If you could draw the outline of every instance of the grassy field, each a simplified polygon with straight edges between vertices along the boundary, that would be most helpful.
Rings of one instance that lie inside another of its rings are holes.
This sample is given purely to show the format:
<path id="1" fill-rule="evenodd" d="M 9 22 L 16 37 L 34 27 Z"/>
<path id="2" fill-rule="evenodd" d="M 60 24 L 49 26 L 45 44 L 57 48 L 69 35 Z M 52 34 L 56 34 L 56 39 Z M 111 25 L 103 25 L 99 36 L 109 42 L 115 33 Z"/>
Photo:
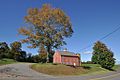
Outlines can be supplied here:
<path id="1" fill-rule="evenodd" d="M 42 64 L 38 63 L 40 64 L 35 64 L 31 66 L 31 68 L 39 72 L 51 75 L 59 76 L 70 75 L 75 75 L 90 74 L 99 74 L 109 72 L 111 71 L 104 69 L 99 66 L 101 65 L 95 64 L 82 64 L 82 66 L 80 67 L 75 68 L 73 67 L 68 66 L 59 64 L 60 65 L 46 64 Z M 120 67 L 120 66 L 115 66 L 113 69 L 115 70 L 116 69 L 119 67 Z"/>
<path id="2" fill-rule="evenodd" d="M 120 69 L 120 65 L 115 65 L 113 68 L 113 70 L 115 70 Z"/>
<path id="3" fill-rule="evenodd" d="M 82 67 L 88 67 L 89 69 L 87 73 L 85 74 L 102 74 L 110 71 L 103 68 L 101 68 L 101 66 L 97 64 L 82 64 Z"/>
<path id="4" fill-rule="evenodd" d="M 0 66 L 3 65 L 9 64 L 16 63 L 16 61 L 12 59 L 4 59 L 0 60 Z"/>
<path id="5" fill-rule="evenodd" d="M 82 67 L 74 68 L 69 66 L 58 64 L 60 65 L 46 64 L 35 64 L 31 66 L 31 68 L 39 72 L 51 75 L 55 75 L 59 76 L 60 74 L 60 76 L 65 75 L 78 75 L 86 73 L 88 70 L 87 70 Z"/>

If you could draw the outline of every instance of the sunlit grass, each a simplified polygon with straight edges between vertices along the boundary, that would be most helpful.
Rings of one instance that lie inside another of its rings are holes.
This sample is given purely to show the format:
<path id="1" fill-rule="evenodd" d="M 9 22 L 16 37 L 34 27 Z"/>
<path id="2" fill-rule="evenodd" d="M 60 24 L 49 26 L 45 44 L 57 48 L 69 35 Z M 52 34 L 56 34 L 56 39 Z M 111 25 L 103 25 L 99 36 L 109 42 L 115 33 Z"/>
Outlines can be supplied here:
<path id="1" fill-rule="evenodd" d="M 0 65 L 4 65 L 9 64 L 16 63 L 16 61 L 12 59 L 7 59 L 5 58 L 0 60 Z"/>
<path id="2" fill-rule="evenodd" d="M 52 63 L 47 64 L 43 64 L 37 63 L 39 64 L 34 64 L 30 67 L 33 69 L 41 73 L 52 75 L 57 76 L 72 75 L 79 75 L 88 74 L 86 75 L 93 74 L 102 74 L 107 72 L 111 72 L 110 71 L 103 68 L 101 68 L 101 66 L 97 64 L 82 64 L 82 66 L 80 67 L 75 68 L 73 67 L 60 64 L 56 65 L 50 64 Z M 117 67 L 120 67 L 120 66 L 116 65 L 113 69 L 115 70 L 119 68 Z"/>

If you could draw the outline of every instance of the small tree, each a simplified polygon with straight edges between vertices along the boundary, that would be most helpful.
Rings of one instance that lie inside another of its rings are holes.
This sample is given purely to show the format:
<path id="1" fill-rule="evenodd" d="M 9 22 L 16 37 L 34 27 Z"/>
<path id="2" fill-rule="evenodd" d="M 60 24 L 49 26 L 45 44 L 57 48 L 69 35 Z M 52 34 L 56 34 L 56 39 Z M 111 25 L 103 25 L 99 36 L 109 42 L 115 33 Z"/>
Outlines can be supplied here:
<path id="1" fill-rule="evenodd" d="M 47 53 L 43 44 L 40 48 L 39 54 L 40 60 L 40 62 L 45 63 L 47 59 L 46 60 L 47 56 Z"/>
<path id="2" fill-rule="evenodd" d="M 41 60 L 39 55 L 33 55 L 32 58 L 32 62 L 39 63 L 40 61 Z"/>
<path id="3" fill-rule="evenodd" d="M 28 62 L 32 62 L 32 53 L 28 53 L 27 56 L 27 60 L 26 61 Z"/>
<path id="4" fill-rule="evenodd" d="M 8 44 L 5 42 L 0 42 L 0 59 L 5 58 L 5 57 L 9 58 L 9 52 L 10 50 Z"/>
<path id="5" fill-rule="evenodd" d="M 47 54 L 46 53 L 42 53 L 38 56 L 40 56 L 40 61 L 41 63 L 45 63 L 46 62 Z"/>
<path id="6" fill-rule="evenodd" d="M 12 55 L 13 53 L 13 58 L 16 60 L 18 60 L 21 54 L 21 50 L 22 52 L 21 48 L 22 46 L 20 42 L 14 41 L 16 42 L 14 42 L 10 44 L 11 50 Z"/>
<path id="7" fill-rule="evenodd" d="M 115 64 L 115 60 L 114 57 L 113 52 L 109 50 L 105 44 L 99 41 L 97 41 L 94 46 L 93 48 L 93 52 L 92 61 L 94 63 L 102 65 L 100 66 L 107 69 L 111 69 Z"/>
<path id="8" fill-rule="evenodd" d="M 26 60 L 27 56 L 26 51 L 21 51 L 20 50 L 19 61 L 26 62 Z"/>

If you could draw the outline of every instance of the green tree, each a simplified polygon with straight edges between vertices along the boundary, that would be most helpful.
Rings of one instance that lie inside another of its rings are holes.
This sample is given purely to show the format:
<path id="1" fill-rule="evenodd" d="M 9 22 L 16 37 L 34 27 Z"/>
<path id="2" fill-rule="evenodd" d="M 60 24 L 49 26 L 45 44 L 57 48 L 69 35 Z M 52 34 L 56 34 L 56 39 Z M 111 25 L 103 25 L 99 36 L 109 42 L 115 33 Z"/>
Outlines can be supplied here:
<path id="1" fill-rule="evenodd" d="M 5 42 L 0 42 L 0 59 L 3 58 L 7 57 L 8 59 L 9 55 L 9 51 L 10 51 L 8 44 Z"/>
<path id="2" fill-rule="evenodd" d="M 19 61 L 26 62 L 26 60 L 27 56 L 26 51 L 21 51 L 20 50 Z"/>
<path id="3" fill-rule="evenodd" d="M 12 54 L 14 59 L 17 60 L 19 60 L 20 54 L 21 56 L 21 50 L 22 52 L 21 48 L 22 46 L 20 42 L 14 41 L 16 42 L 14 42 L 10 44 L 11 50 L 11 54 Z"/>
<path id="4" fill-rule="evenodd" d="M 113 52 L 109 50 L 108 52 L 103 53 L 100 55 L 100 59 L 99 59 L 101 67 L 108 69 L 111 69 L 115 64 L 115 58 L 113 58 Z"/>
<path id="5" fill-rule="evenodd" d="M 92 62 L 96 64 L 100 64 L 99 63 L 100 54 L 108 51 L 107 46 L 101 42 L 99 41 L 98 41 L 94 44 L 93 51 Z"/>
<path id="6" fill-rule="evenodd" d="M 38 50 L 39 54 L 40 60 L 41 63 L 45 63 L 46 62 L 47 54 L 46 50 L 43 44 L 40 48 L 39 52 Z M 50 58 L 49 57 L 49 59 L 50 59 Z"/>
<path id="7" fill-rule="evenodd" d="M 66 41 L 65 43 L 64 38 L 66 38 L 71 37 L 73 32 L 72 27 L 70 20 L 70 19 L 61 9 L 57 8 L 53 8 L 48 4 L 44 4 L 41 9 L 36 8 L 32 8 L 28 10 L 28 14 L 29 15 L 25 16 L 25 20 L 28 25 L 27 27 L 23 27 L 19 29 L 19 33 L 28 37 L 22 40 L 23 43 L 28 43 L 32 45 L 27 47 L 32 48 L 36 48 L 37 46 L 40 50 L 40 46 L 43 45 L 44 45 L 45 48 L 47 52 L 47 62 L 49 62 L 49 60 L 48 56 L 51 50 L 57 48 L 58 48 L 66 44 Z"/>
<path id="8" fill-rule="evenodd" d="M 115 64 L 115 60 L 114 57 L 113 52 L 109 50 L 105 44 L 99 41 L 97 41 L 94 46 L 93 48 L 93 52 L 92 61 L 94 63 L 102 65 L 100 66 L 107 69 L 111 69 Z"/>
<path id="9" fill-rule="evenodd" d="M 41 63 L 45 63 L 46 62 L 47 54 L 46 53 L 42 53 L 38 56 L 40 56 L 40 61 Z"/>
<path id="10" fill-rule="evenodd" d="M 39 63 L 41 59 L 39 55 L 36 55 L 32 56 L 32 62 Z"/>
<path id="11" fill-rule="evenodd" d="M 28 62 L 32 62 L 33 61 L 32 57 L 32 53 L 28 53 L 27 56 L 26 62 L 27 61 Z"/>
<path id="12" fill-rule="evenodd" d="M 95 64 L 99 64 L 99 54 L 93 54 L 92 58 L 92 62 Z"/>

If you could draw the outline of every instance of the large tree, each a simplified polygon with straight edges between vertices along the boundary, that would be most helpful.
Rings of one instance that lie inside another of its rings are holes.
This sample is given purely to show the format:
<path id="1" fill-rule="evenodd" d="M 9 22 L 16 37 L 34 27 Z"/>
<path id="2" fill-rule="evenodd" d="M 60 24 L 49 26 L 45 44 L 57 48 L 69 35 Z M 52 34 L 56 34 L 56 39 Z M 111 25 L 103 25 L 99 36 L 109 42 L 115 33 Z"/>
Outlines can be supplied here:
<path id="1" fill-rule="evenodd" d="M 99 41 L 97 41 L 94 46 L 93 48 L 93 52 L 92 61 L 94 63 L 102 65 L 100 66 L 107 69 L 111 69 L 115 64 L 115 59 L 112 51 L 110 49 L 109 50 L 105 44 Z"/>
<path id="2" fill-rule="evenodd" d="M 40 50 L 40 46 L 44 45 L 45 48 L 47 52 L 47 63 L 49 60 L 48 55 L 52 49 L 58 48 L 66 44 L 66 41 L 65 43 L 64 38 L 66 38 L 71 37 L 73 32 L 72 27 L 70 20 L 70 19 L 61 9 L 57 8 L 53 8 L 48 4 L 44 4 L 41 9 L 36 8 L 32 8 L 28 10 L 28 14 L 25 16 L 25 20 L 27 24 L 28 22 L 28 26 L 24 27 L 22 27 L 19 29 L 19 33 L 27 37 L 21 41 L 24 43 L 28 43 L 32 45 L 27 47 L 31 48 L 35 48 L 38 47 Z"/>

